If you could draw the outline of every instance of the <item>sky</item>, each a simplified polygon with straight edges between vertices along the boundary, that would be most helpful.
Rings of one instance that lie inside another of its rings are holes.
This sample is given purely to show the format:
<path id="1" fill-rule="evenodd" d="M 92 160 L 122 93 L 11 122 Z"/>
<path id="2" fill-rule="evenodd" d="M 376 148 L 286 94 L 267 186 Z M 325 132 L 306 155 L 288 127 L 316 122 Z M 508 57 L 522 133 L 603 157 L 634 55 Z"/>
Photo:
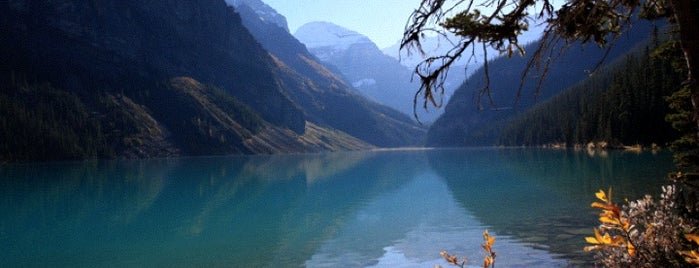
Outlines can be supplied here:
<path id="1" fill-rule="evenodd" d="M 386 48 L 401 40 L 403 31 L 410 14 L 419 6 L 421 0 L 261 0 L 287 18 L 288 24 L 292 34 L 301 26 L 306 23 L 316 21 L 327 21 L 357 32 L 370 38 L 380 48 Z"/>

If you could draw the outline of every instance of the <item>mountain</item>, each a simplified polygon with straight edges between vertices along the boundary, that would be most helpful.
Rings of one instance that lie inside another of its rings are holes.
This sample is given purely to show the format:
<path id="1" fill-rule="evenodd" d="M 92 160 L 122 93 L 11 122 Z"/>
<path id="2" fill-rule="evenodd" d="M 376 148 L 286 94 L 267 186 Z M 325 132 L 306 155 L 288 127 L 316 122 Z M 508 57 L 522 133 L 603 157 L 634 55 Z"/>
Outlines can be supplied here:
<path id="1" fill-rule="evenodd" d="M 263 2 L 259 0 L 225 0 L 229 5 L 237 8 L 241 6 L 241 5 L 245 5 L 252 9 L 260 20 L 264 21 L 264 22 L 273 24 L 283 29 L 287 32 L 289 32 L 288 24 L 286 19 L 287 18 L 280 14 L 274 9 Z"/>
<path id="2" fill-rule="evenodd" d="M 454 94 L 445 108 L 444 114 L 430 127 L 426 144 L 430 146 L 446 147 L 463 146 L 489 146 L 497 143 L 501 132 L 512 118 L 531 108 L 535 104 L 556 95 L 589 75 L 589 73 L 604 56 L 606 50 L 593 44 L 582 45 L 578 43 L 571 44 L 565 51 L 553 60 L 544 80 L 539 93 L 535 92 L 541 73 L 534 70 L 526 77 L 521 97 L 517 98 L 517 90 L 520 84 L 520 77 L 538 43 L 534 43 L 525 47 L 526 57 L 500 58 L 490 61 L 490 73 L 492 104 L 487 96 L 478 99 L 478 91 L 484 87 L 484 69 L 480 69 L 467 79 Z M 653 26 L 649 23 L 639 22 L 617 40 L 605 60 L 611 61 L 624 53 L 649 36 Z M 557 49 L 562 48 L 563 44 L 559 44 Z M 480 111 L 479 106 L 485 108 Z"/>
<path id="3" fill-rule="evenodd" d="M 508 146 L 562 144 L 569 146 L 603 142 L 610 146 L 633 145 L 637 144 L 648 146 L 655 144 L 664 145 L 678 138 L 678 134 L 666 119 L 671 111 L 667 101 L 668 97 L 680 88 L 685 73 L 673 66 L 673 62 L 682 62 L 682 53 L 677 46 L 666 45 L 660 46 L 657 30 L 647 43 L 638 46 L 603 69 L 593 76 L 585 79 L 564 92 L 548 100 L 536 105 L 530 110 L 512 120 L 500 135 L 500 144 Z"/>
<path id="4" fill-rule="evenodd" d="M 435 56 L 444 55 L 450 51 L 453 47 L 453 43 L 460 39 L 454 34 L 447 32 L 446 36 L 438 35 L 430 35 L 424 36 L 421 42 L 425 55 L 422 55 L 418 52 L 411 51 L 409 54 L 407 50 L 400 50 L 401 40 L 388 47 L 381 49 L 385 54 L 400 60 L 400 63 L 411 69 L 423 61 L 430 56 Z M 524 45 L 537 41 L 540 37 L 545 24 L 537 22 L 530 23 L 531 28 L 519 37 L 519 43 Z M 469 65 L 468 57 L 462 57 L 454 64 L 463 68 L 467 66 L 470 70 L 469 74 L 476 70 L 482 64 L 483 54 L 482 49 L 474 50 L 475 58 Z M 500 53 L 489 47 L 488 54 L 492 56 Z"/>
<path id="5" fill-rule="evenodd" d="M 327 65 L 335 66 L 351 84 L 357 90 L 374 101 L 384 104 L 408 115 L 413 116 L 413 99 L 419 84 L 411 82 L 412 71 L 403 65 L 396 59 L 386 55 L 367 37 L 359 33 L 328 22 L 311 22 L 300 27 L 294 34 L 296 38 L 306 45 L 309 51 Z M 425 122 L 432 122 L 441 114 L 441 110 L 434 109 L 426 111 L 419 106 L 417 110 L 420 121 Z"/>
<path id="6" fill-rule="evenodd" d="M 449 34 L 447 38 L 440 36 L 425 36 L 422 42 L 421 41 L 422 48 L 426 54 L 423 55 L 416 51 L 412 51 L 409 53 L 406 49 L 400 50 L 401 41 L 400 40 L 394 44 L 388 47 L 382 49 L 382 52 L 387 55 L 399 60 L 401 64 L 411 69 L 413 68 L 423 61 L 429 56 L 445 55 L 452 47 L 452 40 L 459 40 L 456 36 Z M 468 66 L 474 69 L 479 65 L 477 62 L 472 62 L 472 64 L 468 64 L 468 58 L 465 57 L 458 60 L 455 66 Z M 483 55 L 481 51 L 476 51 L 477 55 L 476 59 L 482 59 Z M 490 53 L 490 55 L 494 55 L 497 53 Z M 462 83 L 464 78 L 462 77 Z"/>
<path id="7" fill-rule="evenodd" d="M 311 22 L 301 26 L 294 34 L 297 39 L 306 45 L 309 50 L 321 60 L 326 62 L 332 60 L 335 54 L 346 50 L 355 45 L 370 45 L 374 43 L 367 37 L 359 33 L 347 29 L 329 22 Z"/>
<path id="8" fill-rule="evenodd" d="M 337 129 L 375 145 L 383 147 L 408 146 L 422 145 L 424 141 L 425 130 L 406 115 L 373 101 L 367 99 L 352 88 L 342 75 L 338 74 L 324 64 L 293 36 L 278 26 L 260 17 L 259 13 L 245 3 L 252 0 L 244 0 L 235 8 L 241 16 L 244 24 L 261 44 L 265 48 L 273 55 L 282 70 L 283 84 L 289 97 L 303 107 L 305 114 L 310 121 Z"/>
<path id="9" fill-rule="evenodd" d="M 0 161 L 103 158 L 158 157 L 185 155 L 244 153 L 310 152 L 411 144 L 400 138 L 412 135 L 413 127 L 383 113 L 374 113 L 382 108 L 358 102 L 351 93 L 339 90 L 330 96 L 313 93 L 315 81 L 296 75 L 283 63 L 264 48 L 242 23 L 240 16 L 222 0 L 185 1 L 181 0 L 146 1 L 124 0 L 82 1 L 60 0 L 44 2 L 21 1 L 0 1 L 0 27 L 3 37 L 0 41 L 0 122 Z M 348 134 L 338 128 L 348 125 L 354 120 L 357 128 L 376 133 L 377 138 Z M 328 107 L 326 116 L 315 108 L 307 108 L 307 102 L 319 107 Z M 338 121 L 331 121 L 333 113 L 346 116 Z M 334 74 L 318 72 L 320 77 Z M 389 142 L 380 138 L 391 136 Z M 300 92 L 308 93 L 303 99 Z"/>

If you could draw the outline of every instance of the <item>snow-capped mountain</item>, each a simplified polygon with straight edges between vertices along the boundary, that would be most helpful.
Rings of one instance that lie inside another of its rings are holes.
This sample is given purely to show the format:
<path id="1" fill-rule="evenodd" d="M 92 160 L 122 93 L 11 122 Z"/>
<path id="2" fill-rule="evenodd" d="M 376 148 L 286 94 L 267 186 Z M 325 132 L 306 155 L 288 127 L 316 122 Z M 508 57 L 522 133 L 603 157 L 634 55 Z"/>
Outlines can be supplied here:
<path id="1" fill-rule="evenodd" d="M 384 54 L 368 37 L 356 32 L 328 22 L 312 22 L 300 27 L 295 34 L 296 38 L 307 46 L 309 51 L 325 63 L 337 67 L 354 88 L 364 95 L 379 103 L 389 106 L 411 116 L 413 115 L 413 98 L 420 85 L 411 82 L 412 71 L 399 63 L 397 59 Z M 422 108 L 418 108 L 418 115 L 421 122 L 430 122 L 434 120 L 441 114 L 442 110 L 431 109 L 426 113 Z"/>
<path id="2" fill-rule="evenodd" d="M 347 79 L 343 77 L 337 68 L 328 68 L 309 51 L 306 46 L 288 32 L 269 21 L 258 16 L 260 12 L 245 4 L 236 7 L 236 12 L 241 16 L 242 22 L 263 48 L 269 52 L 288 77 L 275 81 L 285 89 L 288 97 L 297 103 L 305 112 L 307 120 L 312 123 L 316 122 L 320 125 L 327 125 L 361 139 L 365 139 L 368 143 L 381 146 L 406 146 L 403 144 L 419 144 L 424 134 L 423 128 L 419 126 L 409 117 L 378 102 L 371 101 L 365 96 L 360 95 Z M 371 130 L 367 124 L 372 124 L 378 122 L 382 122 Z"/>
<path id="3" fill-rule="evenodd" d="M 400 60 L 401 64 L 409 68 L 413 68 L 430 56 L 445 55 L 453 46 L 450 40 L 459 40 L 454 35 L 448 38 L 440 36 L 431 36 L 426 38 L 422 42 L 422 48 L 426 54 L 424 55 L 413 49 L 409 54 L 407 50 L 400 50 L 400 41 L 389 47 L 381 49 L 385 54 Z M 468 59 L 462 58 L 457 63 L 457 65 L 466 65 Z M 479 61 L 482 57 L 482 51 L 478 56 Z"/>
<path id="4" fill-rule="evenodd" d="M 260 0 L 226 0 L 227 4 L 236 8 L 242 5 L 246 5 L 252 9 L 259 16 L 261 20 L 265 21 L 270 22 L 277 25 L 288 32 L 290 32 L 289 30 L 287 21 L 285 17 L 277 12 L 277 11 Z"/>
<path id="5" fill-rule="evenodd" d="M 406 49 L 400 51 L 400 45 L 401 41 L 399 40 L 394 44 L 388 47 L 381 49 L 385 54 L 400 60 L 402 64 L 412 69 L 418 64 L 425 60 L 427 57 L 434 56 L 444 55 L 448 53 L 461 38 L 451 33 L 447 32 L 445 36 L 440 35 L 428 36 L 421 41 L 422 48 L 426 54 L 424 55 L 413 49 L 410 54 Z M 474 56 L 469 63 L 469 53 L 457 61 L 456 66 L 467 66 L 474 71 L 483 64 L 484 54 L 480 46 L 474 50 Z M 530 30 L 525 32 L 518 38 L 521 45 L 525 45 L 537 41 L 540 37 L 543 30 L 543 25 L 538 23 L 532 23 Z M 502 55 L 493 48 L 488 48 L 488 55 L 491 60 Z"/>
<path id="6" fill-rule="evenodd" d="M 352 45 L 366 45 L 370 46 L 375 45 L 368 37 L 356 32 L 328 22 L 310 22 L 300 27 L 293 35 L 308 47 L 317 57 L 323 61 L 329 61 L 338 53 L 348 50 Z"/>

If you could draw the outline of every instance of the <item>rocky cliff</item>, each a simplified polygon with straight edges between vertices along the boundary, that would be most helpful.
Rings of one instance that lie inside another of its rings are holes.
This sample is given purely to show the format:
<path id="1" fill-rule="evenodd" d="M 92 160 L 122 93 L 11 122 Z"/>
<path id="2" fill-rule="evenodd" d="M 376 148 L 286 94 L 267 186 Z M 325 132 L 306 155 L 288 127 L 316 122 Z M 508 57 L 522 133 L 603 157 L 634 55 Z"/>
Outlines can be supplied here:
<path id="1" fill-rule="evenodd" d="M 283 78 L 285 92 L 293 101 L 300 104 L 308 120 L 323 125 L 327 125 L 373 144 L 381 147 L 414 146 L 422 145 L 425 130 L 409 117 L 395 110 L 368 99 L 357 92 L 347 80 L 345 73 L 340 74 L 311 54 L 306 46 L 285 30 L 265 17 L 260 16 L 260 10 L 255 10 L 254 6 L 247 6 L 247 2 L 257 3 L 257 0 L 241 0 L 236 9 L 242 17 L 244 24 L 261 44 L 266 49 L 277 59 L 280 67 L 284 72 L 279 76 Z M 396 88 L 382 88 L 386 93 L 395 96 L 402 95 L 400 91 L 390 91 Z M 412 99 L 402 98 L 392 98 L 405 101 L 404 106 L 411 107 Z M 401 89 L 410 91 L 409 96 L 414 95 L 410 89 Z M 369 40 L 365 38 L 369 44 L 373 44 Z M 406 75 L 405 80 L 410 80 Z M 393 82 L 403 84 L 397 81 Z"/>
<path id="2" fill-rule="evenodd" d="M 0 101 L 5 112 L 0 116 L 1 132 L 0 161 L 50 159 L 74 159 L 112 157 L 147 157 L 198 154 L 299 152 L 326 150 L 372 148 L 371 144 L 346 134 L 320 122 L 308 123 L 309 115 L 301 102 L 291 96 L 285 66 L 262 47 L 242 24 L 239 15 L 222 0 L 203 0 L 199 1 L 167 0 L 152 1 L 110 0 L 76 1 L 67 0 L 43 1 L 12 0 L 0 2 L 0 26 L 3 38 L 0 43 Z"/>

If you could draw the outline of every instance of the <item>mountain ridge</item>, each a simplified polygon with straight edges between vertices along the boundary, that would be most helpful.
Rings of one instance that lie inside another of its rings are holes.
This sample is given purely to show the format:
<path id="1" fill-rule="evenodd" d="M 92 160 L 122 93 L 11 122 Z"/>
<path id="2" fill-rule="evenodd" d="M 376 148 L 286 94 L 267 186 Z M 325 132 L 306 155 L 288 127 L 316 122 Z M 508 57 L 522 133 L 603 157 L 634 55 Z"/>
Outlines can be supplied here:
<path id="1" fill-rule="evenodd" d="M 537 77 L 543 75 L 535 69 L 525 79 L 520 98 L 517 91 L 522 72 L 538 43 L 533 43 L 524 47 L 528 54 L 524 57 L 500 58 L 492 60 L 489 64 L 491 94 L 494 104 L 487 98 L 478 98 L 478 90 L 484 87 L 484 72 L 482 68 L 478 70 L 460 86 L 446 105 L 444 114 L 429 128 L 426 145 L 440 147 L 493 146 L 497 144 L 500 133 L 510 119 L 527 110 L 535 104 L 550 98 L 588 76 L 591 69 L 605 57 L 605 49 L 589 44 L 583 46 L 579 43 L 568 44 L 566 51 L 553 61 L 537 95 L 534 91 L 538 83 Z M 653 26 L 650 22 L 639 22 L 615 42 L 606 59 L 612 61 L 640 42 L 647 38 Z M 561 49 L 562 45 L 555 49 Z M 483 111 L 478 109 L 484 107 Z"/>
<path id="2" fill-rule="evenodd" d="M 287 75 L 278 62 L 243 25 L 240 16 L 222 0 L 203 0 L 196 3 L 180 0 L 146 2 L 109 0 L 94 2 L 59 0 L 46 3 L 18 0 L 0 2 L 0 22 L 5 38 L 0 43 L 0 55 L 4 60 L 0 65 L 0 100 L 8 111 L 0 116 L 0 123 L 6 126 L 0 134 L 4 142 L 0 144 L 0 161 L 55 160 L 101 158 L 165 157 L 185 155 L 248 153 L 313 152 L 333 150 L 376 148 L 375 146 L 343 131 L 313 119 L 319 116 L 306 110 L 299 94 L 286 86 L 293 80 L 302 81 L 301 77 Z M 398 134 L 391 142 L 371 141 L 382 146 L 404 144 L 408 125 L 393 123 Z M 336 101 L 346 101 L 349 93 L 336 95 Z M 379 132 L 375 123 L 367 126 L 367 132 Z M 51 108 L 35 111 L 37 105 Z M 318 97 L 312 94 L 304 97 Z"/>
<path id="3" fill-rule="evenodd" d="M 419 84 L 412 82 L 412 71 L 404 66 L 397 60 L 385 54 L 367 37 L 357 32 L 329 22 L 310 22 L 300 27 L 293 35 L 307 46 L 308 50 L 326 64 L 336 67 L 347 79 L 350 85 L 363 95 L 377 102 L 388 106 L 412 117 L 417 113 L 419 121 L 429 124 L 441 114 L 441 110 L 425 110 L 420 107 L 413 107 L 414 96 Z"/>
<path id="4" fill-rule="evenodd" d="M 307 117 L 311 121 L 337 129 L 381 147 L 412 146 L 421 145 L 424 139 L 424 129 L 406 115 L 368 99 L 358 93 L 347 80 L 345 75 L 335 73 L 332 68 L 323 62 L 295 37 L 272 24 L 260 19 L 256 12 L 242 1 L 237 10 L 243 19 L 243 23 L 263 46 L 276 58 L 278 65 L 286 67 L 282 82 L 288 90 L 288 95 L 302 106 Z M 370 42 L 367 37 L 363 42 Z"/>

